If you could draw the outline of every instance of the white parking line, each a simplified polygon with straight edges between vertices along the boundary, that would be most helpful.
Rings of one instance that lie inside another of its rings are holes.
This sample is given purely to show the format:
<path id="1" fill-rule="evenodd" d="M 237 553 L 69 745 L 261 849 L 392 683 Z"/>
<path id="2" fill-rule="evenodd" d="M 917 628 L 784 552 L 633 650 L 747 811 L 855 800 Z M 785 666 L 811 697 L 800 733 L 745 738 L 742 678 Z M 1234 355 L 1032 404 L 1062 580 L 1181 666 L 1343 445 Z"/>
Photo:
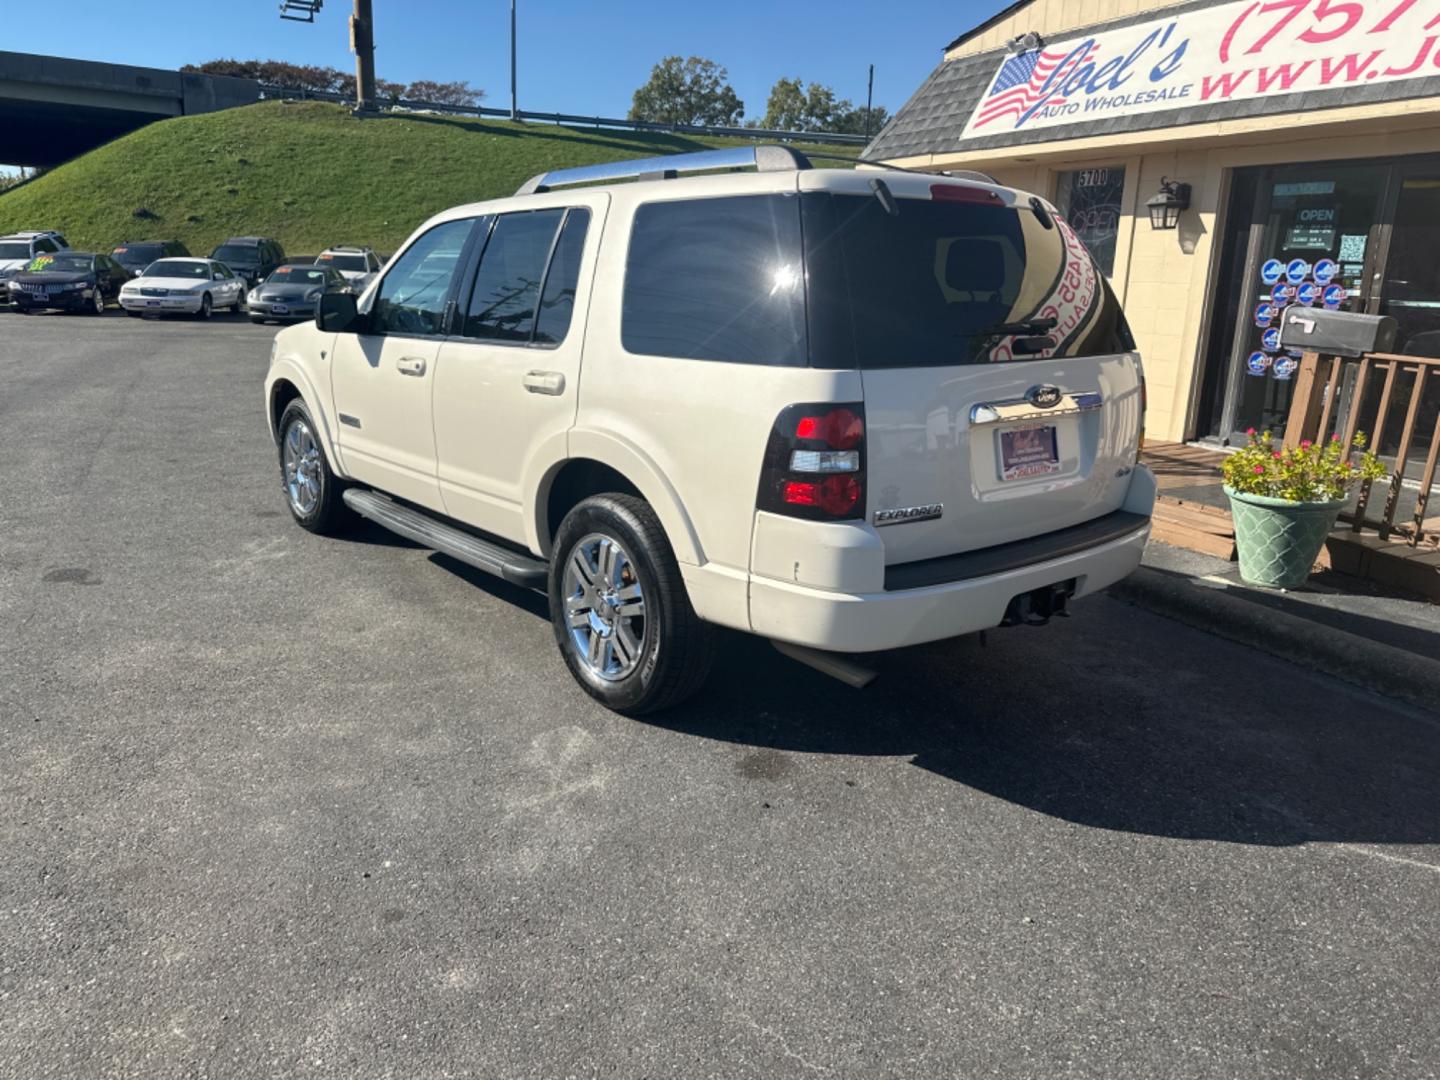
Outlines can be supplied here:
<path id="1" fill-rule="evenodd" d="M 1440 874 L 1440 866 L 1403 856 L 1395 855 L 1359 845 L 1343 844 L 1331 845 L 1335 848 L 1430 871 L 1430 872 Z"/>

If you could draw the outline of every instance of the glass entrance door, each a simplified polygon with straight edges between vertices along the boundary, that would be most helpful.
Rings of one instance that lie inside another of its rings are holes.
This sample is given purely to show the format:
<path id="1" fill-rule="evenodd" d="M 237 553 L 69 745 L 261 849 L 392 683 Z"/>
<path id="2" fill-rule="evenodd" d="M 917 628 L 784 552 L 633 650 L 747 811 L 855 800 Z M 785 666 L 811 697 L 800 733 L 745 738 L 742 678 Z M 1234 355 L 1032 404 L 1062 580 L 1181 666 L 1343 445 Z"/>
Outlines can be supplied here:
<path id="1" fill-rule="evenodd" d="M 1281 349 L 1278 342 L 1281 311 L 1292 303 L 1358 311 L 1366 310 L 1386 192 L 1387 170 L 1370 165 L 1334 164 L 1260 169 L 1248 254 L 1240 282 L 1231 285 L 1241 298 L 1237 305 L 1224 404 L 1211 435 L 1227 443 L 1243 442 L 1247 428 L 1282 430 L 1285 424 L 1293 395 L 1298 356 Z"/>

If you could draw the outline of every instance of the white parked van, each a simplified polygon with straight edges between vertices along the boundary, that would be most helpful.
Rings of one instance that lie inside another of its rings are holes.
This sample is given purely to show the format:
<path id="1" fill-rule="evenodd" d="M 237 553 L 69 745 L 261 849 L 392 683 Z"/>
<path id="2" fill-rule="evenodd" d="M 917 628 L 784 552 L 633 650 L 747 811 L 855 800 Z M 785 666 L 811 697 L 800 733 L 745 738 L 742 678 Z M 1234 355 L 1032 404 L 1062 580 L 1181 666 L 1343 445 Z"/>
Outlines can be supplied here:
<path id="1" fill-rule="evenodd" d="M 514 583 L 548 591 L 558 647 L 581 686 L 611 708 L 633 715 L 674 704 L 700 687 L 710 662 L 712 624 L 764 635 L 807 662 L 852 671 L 843 658 L 1020 622 L 1037 623 L 1133 571 L 1148 537 L 1155 482 L 1138 460 L 1145 402 L 1141 365 L 1119 304 L 1077 237 L 1047 201 L 985 181 L 893 170 L 817 169 L 789 148 L 759 146 L 570 170 L 534 177 L 514 197 L 450 210 L 423 224 L 362 296 L 325 296 L 316 319 L 276 337 L 265 397 L 290 509 L 299 525 L 319 533 L 341 529 L 352 512 Z"/>

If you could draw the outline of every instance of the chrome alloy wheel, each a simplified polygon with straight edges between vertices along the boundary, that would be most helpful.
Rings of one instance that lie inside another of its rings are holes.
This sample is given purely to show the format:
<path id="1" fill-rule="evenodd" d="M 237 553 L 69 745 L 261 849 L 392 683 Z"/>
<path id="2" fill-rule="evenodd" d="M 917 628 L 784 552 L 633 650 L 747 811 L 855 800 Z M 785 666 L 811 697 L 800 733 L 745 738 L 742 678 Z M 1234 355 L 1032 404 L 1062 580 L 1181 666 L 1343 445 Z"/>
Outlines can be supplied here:
<path id="1" fill-rule="evenodd" d="M 307 517 L 315 511 L 322 493 L 322 461 L 320 451 L 310 427 L 305 421 L 297 419 L 286 429 L 283 451 L 284 485 L 293 511 L 300 517 Z"/>
<path id="2" fill-rule="evenodd" d="M 625 549 L 613 538 L 595 532 L 584 537 L 572 550 L 563 575 L 563 597 L 571 647 L 588 670 L 605 681 L 619 681 L 632 673 L 641 660 L 645 635 L 645 603 L 635 566 Z"/>

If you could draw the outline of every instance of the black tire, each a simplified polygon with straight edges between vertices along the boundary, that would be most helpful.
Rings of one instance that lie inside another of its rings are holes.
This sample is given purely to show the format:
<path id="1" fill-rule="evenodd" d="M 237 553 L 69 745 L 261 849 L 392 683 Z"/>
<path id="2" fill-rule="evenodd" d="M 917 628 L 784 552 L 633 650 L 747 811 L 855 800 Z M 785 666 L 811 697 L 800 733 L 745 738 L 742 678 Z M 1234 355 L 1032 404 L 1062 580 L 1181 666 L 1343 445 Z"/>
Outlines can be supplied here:
<path id="1" fill-rule="evenodd" d="M 623 494 L 606 494 L 585 499 L 569 512 L 558 529 L 548 583 L 553 632 L 565 663 L 580 686 L 601 704 L 623 715 L 636 716 L 672 708 L 699 691 L 710 670 L 714 649 L 712 628 L 693 612 L 674 553 L 652 508 L 641 498 Z M 583 543 L 596 536 L 618 542 L 635 574 L 644 602 L 639 656 L 631 670 L 620 678 L 606 678 L 592 670 L 572 637 L 566 605 L 566 569 Z"/>
<path id="2" fill-rule="evenodd" d="M 103 315 L 105 307 L 105 298 L 102 290 L 97 286 L 95 293 L 95 302 L 84 310 L 86 315 Z"/>
<path id="3" fill-rule="evenodd" d="M 213 309 L 213 301 L 211 295 L 207 292 L 202 297 L 202 302 L 196 317 L 201 320 L 210 320 Z"/>
<path id="4" fill-rule="evenodd" d="M 283 493 L 294 520 L 307 531 L 321 535 L 340 535 L 353 524 L 353 516 L 342 500 L 344 484 L 333 472 L 328 461 L 319 429 L 302 399 L 296 398 L 288 404 L 282 415 L 279 426 L 280 438 L 277 448 Z M 308 473 L 319 487 L 313 505 L 306 510 L 292 493 L 286 451 L 292 430 L 300 424 L 309 432 L 318 455 L 317 467 Z"/>
<path id="5" fill-rule="evenodd" d="M 248 296 L 247 291 L 242 287 L 232 308 L 234 314 L 238 315 L 246 313 L 248 305 Z"/>

